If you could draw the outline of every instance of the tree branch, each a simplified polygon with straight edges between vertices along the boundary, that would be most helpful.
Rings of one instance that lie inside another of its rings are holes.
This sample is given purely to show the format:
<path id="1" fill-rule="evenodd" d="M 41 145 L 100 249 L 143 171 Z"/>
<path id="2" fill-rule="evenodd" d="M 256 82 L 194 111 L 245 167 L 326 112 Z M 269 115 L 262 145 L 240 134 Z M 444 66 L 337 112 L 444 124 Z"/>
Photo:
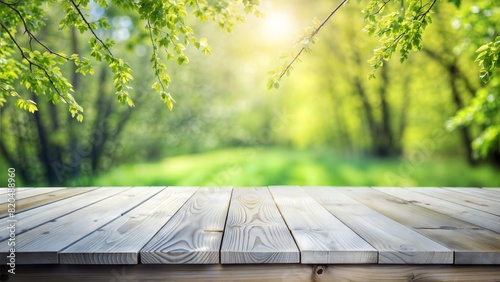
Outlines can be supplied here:
<path id="1" fill-rule="evenodd" d="M 114 57 L 112 53 L 108 47 L 100 38 L 95 32 L 93 28 L 92 28 L 90 24 L 85 17 L 82 12 L 79 8 L 79 4 L 77 4 L 72 0 L 70 1 L 80 16 L 81 18 L 87 26 L 88 28 L 96 39 L 97 39 L 110 55 Z"/>
<path id="2" fill-rule="evenodd" d="M 40 65 L 38 63 L 34 62 L 28 58 L 22 48 L 18 43 L 5 25 L 0 20 L 0 25 L 6 32 L 12 41 L 16 46 L 20 52 L 22 58 L 26 60 L 29 64 L 30 70 L 32 71 L 30 67 L 35 66 L 42 70 L 44 74 L 47 78 L 52 86 L 56 92 L 67 104 L 71 104 L 60 92 L 58 88 L 56 86 L 50 75 L 46 69 Z"/>
<path id="3" fill-rule="evenodd" d="M 52 50 L 42 42 L 35 36 L 33 34 L 28 27 L 26 22 L 23 16 L 20 12 L 20 11 L 13 6 L 17 4 L 17 3 L 12 4 L 4 2 L 4 1 L 0 0 L 0 3 L 6 6 L 12 10 L 18 15 L 22 22 L 26 33 L 27 33 L 30 39 L 29 44 L 30 44 L 30 48 L 32 51 L 31 41 L 34 40 L 46 50 L 50 53 L 62 58 L 66 60 L 70 60 L 71 59 L 65 56 L 64 56 L 59 53 Z"/>
<path id="4" fill-rule="evenodd" d="M 308 38 L 308 39 L 312 39 L 326 23 L 340 8 L 343 5 L 349 1 L 347 0 L 343 0 L 342 2 L 335 7 L 323 21 L 314 31 Z M 292 60 L 280 74 L 278 79 L 282 79 L 282 78 L 288 71 L 293 64 L 300 56 L 304 51 L 306 47 L 302 47 L 298 53 L 296 54 Z"/>
<path id="5" fill-rule="evenodd" d="M 418 15 L 415 19 L 415 20 L 419 22 L 419 27 L 418 25 L 419 30 L 422 27 L 423 21 L 427 15 L 431 10 L 437 1 L 438 0 L 432 0 L 432 2 L 430 1 L 425 4 L 420 3 L 419 11 L 423 9 L 425 6 L 429 5 L 429 7 L 426 11 L 419 14 Z M 380 47 L 385 51 L 390 49 L 391 48 L 397 48 L 402 38 L 407 34 L 408 34 L 408 30 L 402 32 L 395 37 L 390 45 L 385 47 Z M 384 60 L 383 56 L 382 56 L 378 58 L 378 60 L 372 65 L 376 65 Z M 384 5 L 388 3 L 386 1 Z M 391 57 L 392 55 L 393 51 L 392 53 L 391 51 Z M 374 67 L 377 68 L 379 67 Z"/>
<path id="6" fill-rule="evenodd" d="M 382 10 L 390 1 L 382 1 L 383 3 L 383 5 L 375 12 L 370 15 L 375 15 L 379 14 Z M 402 5 L 403 7 L 403 2 Z"/>
<path id="7" fill-rule="evenodd" d="M 157 56 L 158 58 L 157 51 L 158 47 L 155 45 L 153 37 L 151 24 L 149 20 L 148 18 L 147 23 L 149 33 L 150 41 L 151 41 L 153 54 L 156 60 Z M 155 73 L 155 76 L 157 79 L 162 88 L 163 91 L 166 91 L 166 88 L 164 84 L 161 80 L 159 76 Z M 156 65 L 157 63 L 155 60 L 154 64 Z"/>

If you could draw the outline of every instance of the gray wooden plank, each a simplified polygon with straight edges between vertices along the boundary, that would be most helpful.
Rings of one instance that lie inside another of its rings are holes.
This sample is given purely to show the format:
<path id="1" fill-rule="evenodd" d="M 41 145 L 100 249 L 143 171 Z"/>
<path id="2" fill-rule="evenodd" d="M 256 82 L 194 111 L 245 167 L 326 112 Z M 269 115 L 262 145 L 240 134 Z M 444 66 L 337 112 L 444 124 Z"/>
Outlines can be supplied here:
<path id="1" fill-rule="evenodd" d="M 438 198 L 451 202 L 466 206 L 487 212 L 496 215 L 500 215 L 500 205 L 495 201 L 482 198 L 470 195 L 467 195 L 449 190 L 441 188 L 434 188 L 428 187 L 426 188 L 406 188 L 417 192 Z"/>
<path id="2" fill-rule="evenodd" d="M 381 188 L 373 188 L 379 191 L 383 192 L 420 206 L 437 211 L 444 214 L 451 216 L 487 229 L 500 233 L 500 217 L 486 212 L 437 198 L 424 194 L 418 193 L 418 192 L 403 188 L 396 188 L 385 187 Z"/>
<path id="3" fill-rule="evenodd" d="M 483 198 L 499 202 L 500 205 L 500 189 L 496 189 L 474 188 L 467 188 L 445 187 L 440 187 L 446 189 L 465 194 Z"/>
<path id="4" fill-rule="evenodd" d="M 379 254 L 378 263 L 381 264 L 453 264 L 453 251 L 437 243 L 401 224 L 369 208 L 339 191 L 337 188 L 329 187 L 305 187 L 303 189 L 324 207 L 365 240 L 378 250 Z"/>
<path id="5" fill-rule="evenodd" d="M 126 191 L 126 188 L 99 188 L 99 189 L 83 194 L 55 202 L 16 214 L 14 220 L 16 220 L 16 234 L 20 234 L 70 213 L 119 193 Z M 2 228 L 0 231 L 0 241 L 8 239 L 10 235 L 10 230 Z M 11 218 L 8 217 L 0 219 L 0 226 L 9 226 Z"/>
<path id="6" fill-rule="evenodd" d="M 266 187 L 252 188 L 246 187 L 244 188 L 235 188 L 233 191 L 224 233 L 221 251 L 221 263 L 226 264 L 259 263 L 300 263 L 300 254 L 291 234 Z"/>
<path id="7" fill-rule="evenodd" d="M 286 186 L 270 186 L 270 190 L 276 203 L 296 242 L 301 252 L 301 263 L 377 263 L 378 259 L 378 252 L 358 235 L 335 217 L 310 196 L 298 187 Z"/>
<path id="8" fill-rule="evenodd" d="M 22 188 L 14 188 L 16 193 L 22 191 L 32 189 L 36 189 L 33 187 L 24 187 Z M 10 188 L 0 188 L 0 196 L 5 194 L 9 193 L 9 189 L 12 189 Z"/>
<path id="9" fill-rule="evenodd" d="M 352 198 L 396 221 L 406 226 L 448 248 L 454 251 L 455 255 L 454 260 L 455 264 L 500 264 L 500 238 L 497 233 L 466 222 L 430 209 L 425 208 L 404 200 L 370 188 L 349 188 L 351 189 L 340 189 Z"/>
<path id="10" fill-rule="evenodd" d="M 229 187 L 204 187 L 197 191 L 188 201 L 148 243 L 141 251 L 140 255 L 141 263 L 146 264 L 216 264 L 220 262 L 220 256 L 219 252 L 232 189 Z"/>
<path id="11" fill-rule="evenodd" d="M 63 264 L 137 264 L 139 260 L 139 252 L 143 247 L 195 192 L 199 188 L 191 187 L 170 187 L 162 191 L 127 213 L 90 234 L 81 240 L 71 245 L 59 253 L 59 262 Z"/>
<path id="12" fill-rule="evenodd" d="M 94 187 L 95 188 L 78 188 L 64 189 L 51 192 L 19 200 L 14 203 L 8 203 L 0 204 L 0 219 L 11 214 L 8 212 L 9 208 L 14 208 L 16 214 L 26 210 L 54 202 L 62 199 L 67 198 L 91 191 L 98 188 Z"/>
<path id="13" fill-rule="evenodd" d="M 16 264 L 54 264 L 58 263 L 58 252 L 73 243 L 120 216 L 162 190 L 162 188 L 158 188 L 136 187 L 123 192 L 93 204 L 74 212 L 46 223 L 22 234 L 16 236 Z M 5 244 L 0 246 L 0 263 L 6 263 L 9 247 Z"/>
<path id="14" fill-rule="evenodd" d="M 16 200 L 19 200 L 35 196 L 42 194 L 51 192 L 63 189 L 69 189 L 67 188 L 62 187 L 58 187 L 56 188 L 40 188 L 28 189 L 20 191 L 16 191 L 15 196 Z M 0 197 L 0 204 L 7 203 L 8 201 L 8 197 Z"/>

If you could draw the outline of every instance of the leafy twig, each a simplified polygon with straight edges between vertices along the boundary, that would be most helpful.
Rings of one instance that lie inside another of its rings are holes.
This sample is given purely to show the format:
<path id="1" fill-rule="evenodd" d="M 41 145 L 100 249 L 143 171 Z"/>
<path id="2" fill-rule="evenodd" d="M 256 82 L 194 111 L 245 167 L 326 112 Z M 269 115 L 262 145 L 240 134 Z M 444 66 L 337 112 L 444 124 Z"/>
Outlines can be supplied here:
<path id="1" fill-rule="evenodd" d="M 67 57 L 60 54 L 52 50 L 42 42 L 35 36 L 33 34 L 30 29 L 29 29 L 25 20 L 19 10 L 14 7 L 17 3 L 7 3 L 4 1 L 0 0 L 0 3 L 6 6 L 17 14 L 21 20 L 23 24 L 25 31 L 28 35 L 30 39 L 30 47 L 32 50 L 31 44 L 31 40 L 34 40 L 45 49 L 50 53 L 62 58 L 66 60 L 70 60 L 71 59 Z"/>
<path id="2" fill-rule="evenodd" d="M 95 32 L 91 25 L 87 20 L 82 12 L 78 6 L 80 5 L 78 4 L 77 4 L 72 0 L 70 1 L 80 16 L 81 18 L 93 35 L 101 44 L 112 57 L 114 57 L 112 53 L 108 47 Z"/>
<path id="3" fill-rule="evenodd" d="M 341 3 L 336 6 L 334 10 L 332 10 L 329 14 L 311 34 L 308 38 L 309 40 L 313 38 L 332 16 L 339 10 L 341 6 L 348 2 L 348 0 L 343 0 Z M 278 79 L 282 79 L 282 78 L 288 71 L 294 62 L 298 61 L 297 60 L 307 47 L 303 46 L 300 50 L 294 57 L 292 60 L 280 74 Z"/>
<path id="4" fill-rule="evenodd" d="M 308 35 L 300 38 L 303 39 L 296 44 L 302 44 L 302 46 L 298 52 L 293 56 L 290 62 L 286 63 L 281 67 L 272 71 L 271 72 L 271 77 L 268 81 L 267 85 L 268 89 L 275 88 L 279 88 L 279 82 L 285 74 L 289 74 L 291 70 L 294 63 L 298 61 L 303 52 L 307 50 L 308 51 L 310 50 L 308 46 L 310 42 L 315 43 L 315 37 L 317 34 L 331 18 L 342 6 L 348 2 L 348 0 L 342 0 L 327 16 L 322 22 L 318 24 L 317 19 L 314 20 L 317 25 L 313 31 Z"/>
<path id="5" fill-rule="evenodd" d="M 65 95 L 62 95 L 52 79 L 46 68 L 28 58 L 22 48 L 18 43 L 5 25 L 1 22 L 0 21 L 0 26 L 4 29 L 17 48 L 19 50 L 22 57 L 24 59 L 29 63 L 31 70 L 31 66 L 35 66 L 39 68 L 43 72 L 56 92 L 66 103 L 70 104 L 64 96 Z"/>

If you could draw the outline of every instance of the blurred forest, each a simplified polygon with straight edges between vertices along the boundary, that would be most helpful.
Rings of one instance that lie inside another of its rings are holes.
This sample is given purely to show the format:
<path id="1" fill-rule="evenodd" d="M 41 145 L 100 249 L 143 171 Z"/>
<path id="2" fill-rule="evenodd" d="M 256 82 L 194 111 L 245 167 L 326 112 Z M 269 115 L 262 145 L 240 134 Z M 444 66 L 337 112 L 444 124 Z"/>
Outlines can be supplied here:
<path id="1" fill-rule="evenodd" d="M 113 77 L 107 67 L 97 67 L 95 76 L 82 76 L 69 67 L 63 71 L 70 74 L 76 98 L 85 110 L 84 123 L 71 118 L 65 106 L 38 102 L 46 98 L 26 93 L 40 108 L 33 114 L 17 110 L 13 102 L 2 107 L 0 144 L 2 169 L 14 166 L 24 186 L 135 185 L 253 185 L 288 184 L 321 185 L 353 185 L 500 186 L 500 144 L 496 145 L 488 159 L 479 159 L 471 145 L 480 126 L 463 127 L 450 131 L 446 123 L 476 95 L 487 90 L 479 77 L 475 51 L 483 42 L 473 37 L 475 29 L 486 29 L 499 36 L 500 22 L 490 22 L 483 26 L 473 26 L 461 20 L 459 9 L 444 1 L 434 10 L 433 21 L 424 34 L 424 46 L 422 52 L 413 52 L 403 65 L 393 59 L 376 72 L 376 79 L 368 79 L 371 68 L 367 62 L 378 42 L 363 32 L 362 2 L 352 1 L 338 12 L 322 30 L 311 54 L 304 56 L 290 77 L 285 79 L 278 91 L 267 91 L 266 86 L 268 71 L 279 65 L 278 54 L 291 50 L 298 34 L 314 17 L 323 18 L 332 8 L 331 1 L 278 0 L 262 1 L 260 9 L 266 18 L 249 17 L 230 34 L 219 30 L 214 23 L 195 24 L 196 32 L 209 40 L 212 55 L 208 56 L 194 49 L 186 49 L 190 62 L 186 66 L 169 65 L 172 81 L 170 88 L 176 102 L 172 111 L 152 97 L 151 84 L 154 78 L 148 63 L 151 49 L 141 20 L 133 13 L 116 9 L 91 11 L 97 14 L 105 13 L 113 27 L 102 34 L 118 42 L 112 51 L 128 60 L 134 75 L 132 96 L 136 106 L 132 108 L 117 103 L 113 88 Z M 37 34 L 50 46 L 57 46 L 70 55 L 85 47 L 87 39 L 75 30 L 60 31 L 56 21 Z M 461 11 L 490 14 L 463 0 Z M 49 19 L 62 11 L 52 8 L 48 13 Z"/>

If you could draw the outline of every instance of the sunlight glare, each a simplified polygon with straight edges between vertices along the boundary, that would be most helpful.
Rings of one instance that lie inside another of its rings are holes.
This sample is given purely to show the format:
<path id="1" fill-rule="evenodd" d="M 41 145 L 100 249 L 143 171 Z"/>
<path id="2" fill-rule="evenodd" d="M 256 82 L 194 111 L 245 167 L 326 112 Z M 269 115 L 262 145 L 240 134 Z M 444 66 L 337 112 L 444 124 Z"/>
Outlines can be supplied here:
<path id="1" fill-rule="evenodd" d="M 276 12 L 272 13 L 266 13 L 263 27 L 266 34 L 273 38 L 280 38 L 287 37 L 291 35 L 295 32 L 293 23 L 289 15 L 281 12 Z"/>

